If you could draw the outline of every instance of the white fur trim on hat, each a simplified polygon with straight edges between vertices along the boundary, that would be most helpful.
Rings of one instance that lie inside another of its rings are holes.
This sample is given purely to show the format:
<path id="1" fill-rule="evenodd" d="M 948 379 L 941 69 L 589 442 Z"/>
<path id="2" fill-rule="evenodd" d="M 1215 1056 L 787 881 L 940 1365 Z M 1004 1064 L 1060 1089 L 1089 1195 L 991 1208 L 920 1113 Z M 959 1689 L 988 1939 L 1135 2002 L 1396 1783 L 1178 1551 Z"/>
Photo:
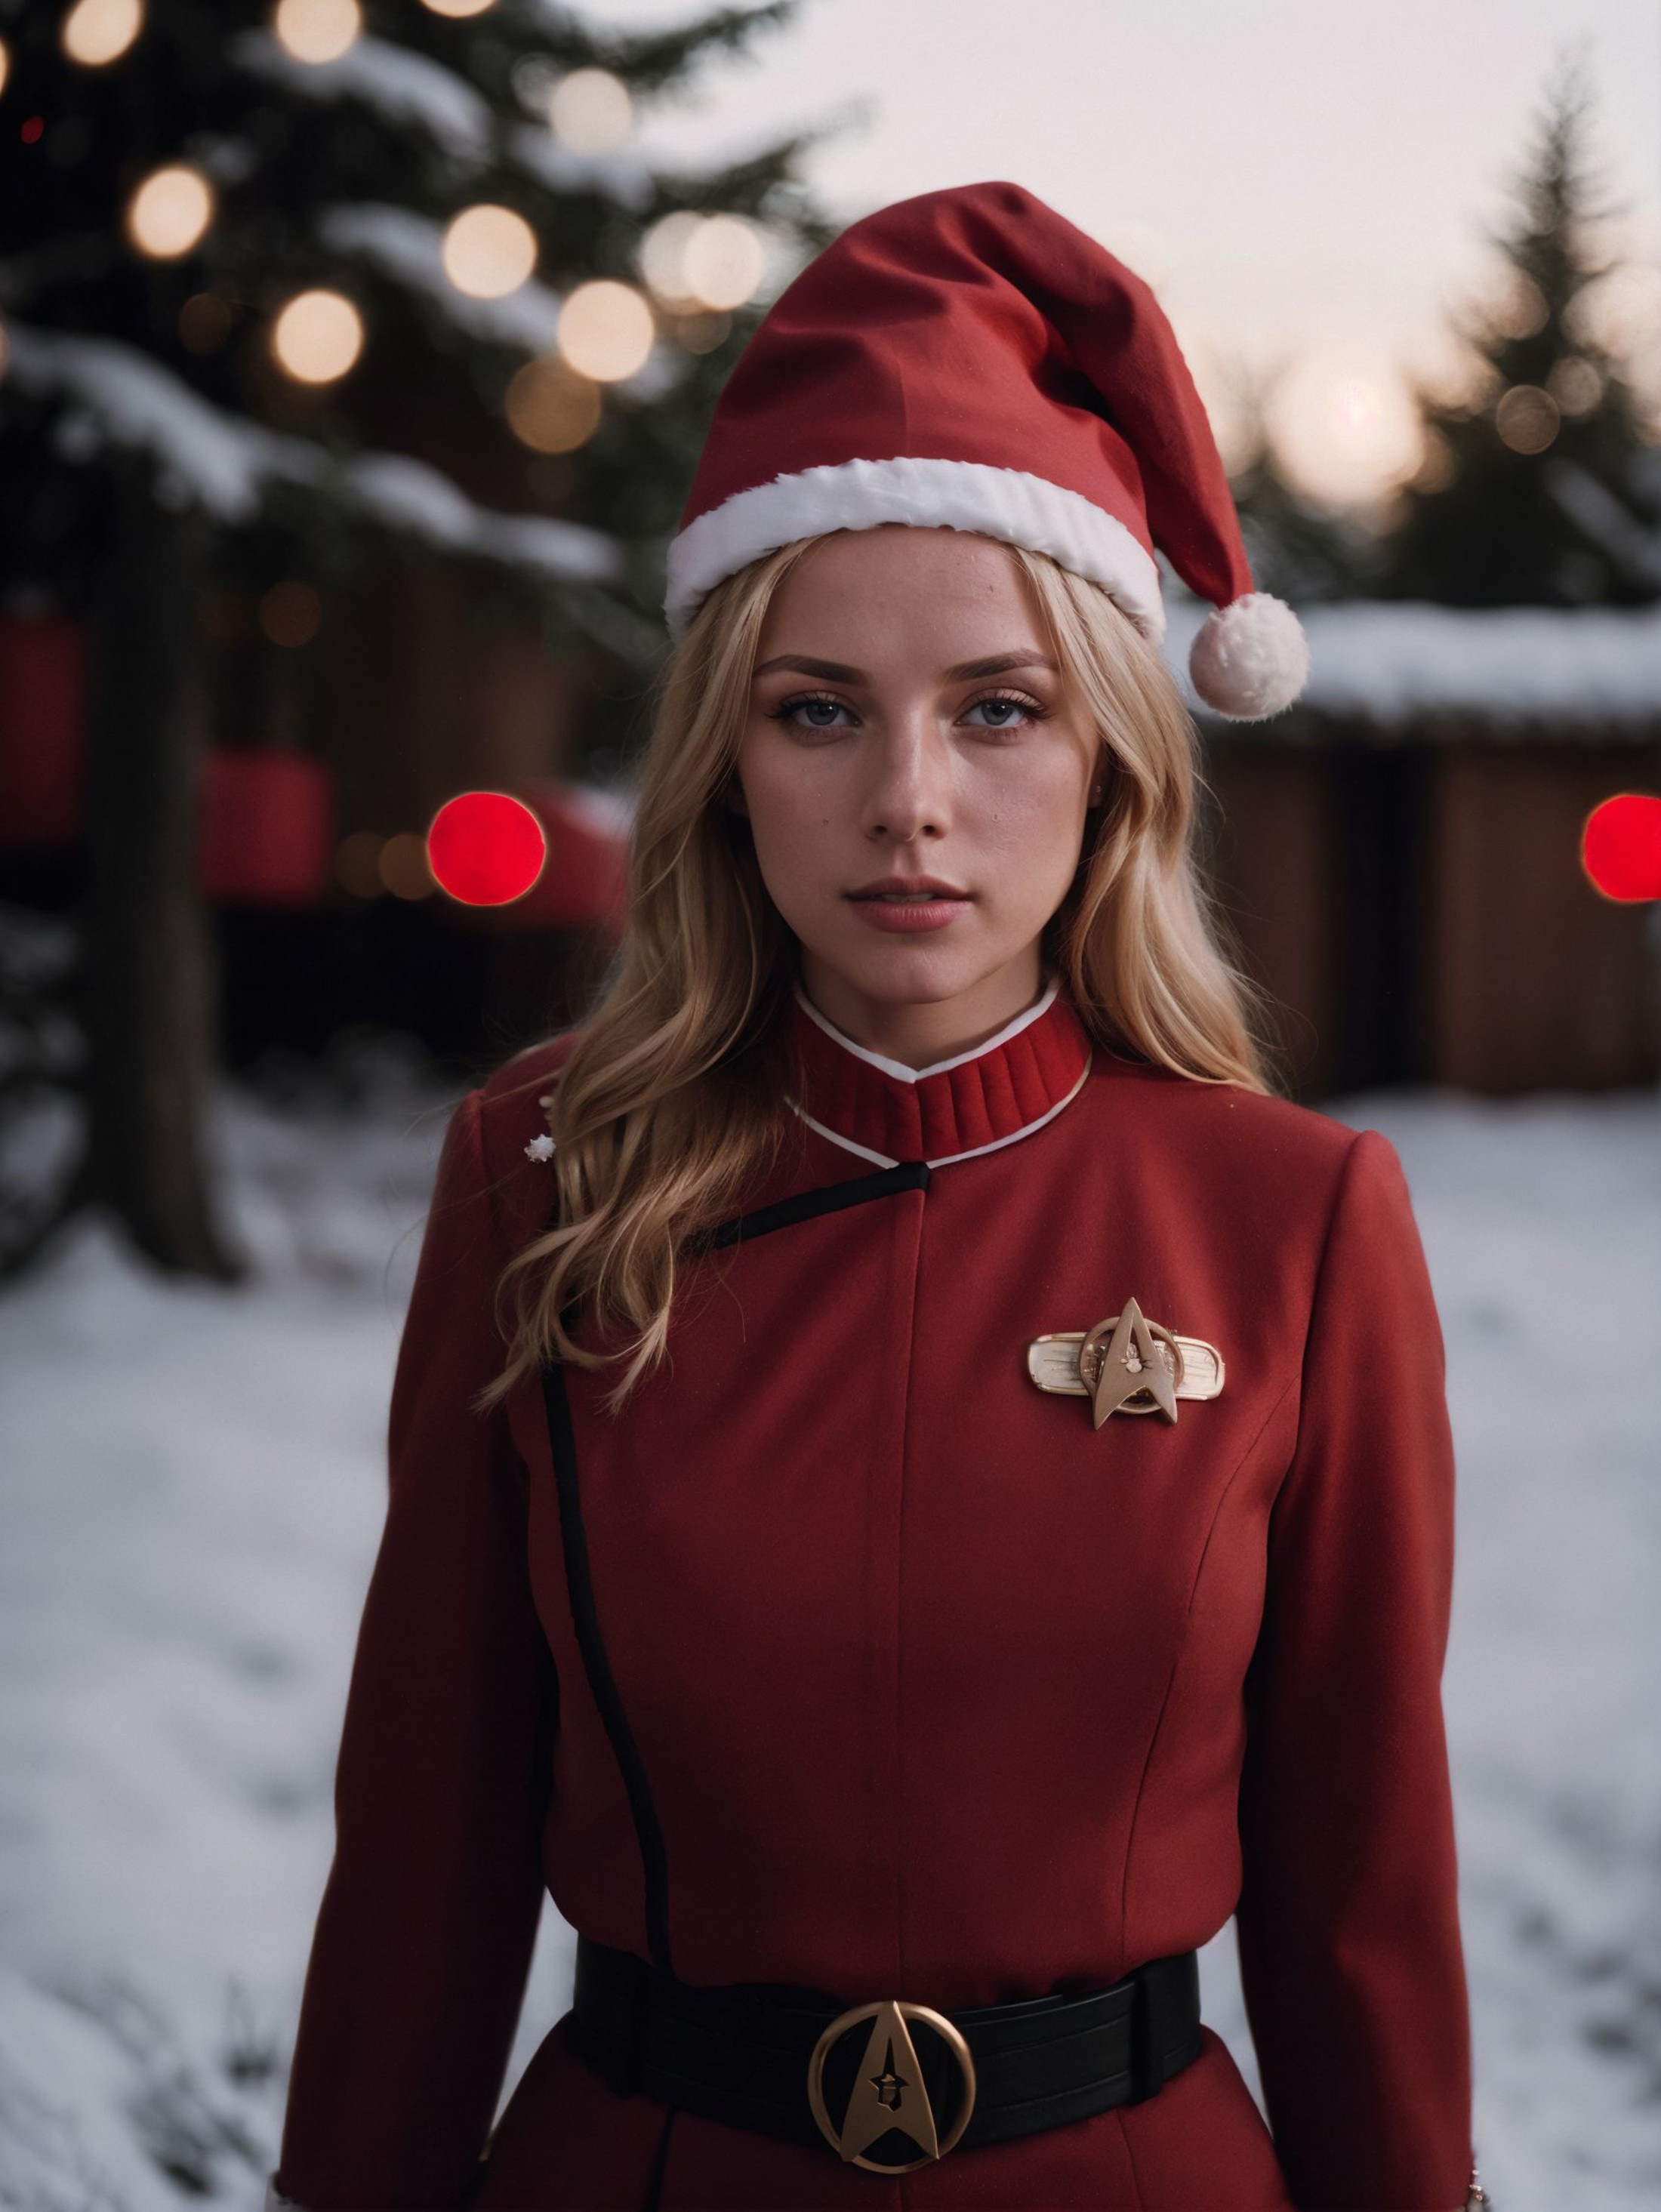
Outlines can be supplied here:
<path id="1" fill-rule="evenodd" d="M 1306 636 L 1293 608 L 1272 594 L 1248 592 L 1209 615 L 1193 640 L 1189 659 L 1189 675 L 1201 700 L 1231 719 L 1256 720 L 1275 714 L 1292 704 L 1301 692 L 1310 671 L 1310 653 Z"/>
<path id="2" fill-rule="evenodd" d="M 675 538 L 668 549 L 666 612 L 672 636 L 681 635 L 701 600 L 715 586 L 763 555 L 806 537 L 894 523 L 975 532 L 1050 556 L 1064 568 L 1102 586 L 1154 644 L 1164 636 L 1165 617 L 1156 563 L 1128 526 L 1084 496 L 1032 475 L 978 463 L 913 457 L 822 465 L 740 492 L 697 518 Z"/>

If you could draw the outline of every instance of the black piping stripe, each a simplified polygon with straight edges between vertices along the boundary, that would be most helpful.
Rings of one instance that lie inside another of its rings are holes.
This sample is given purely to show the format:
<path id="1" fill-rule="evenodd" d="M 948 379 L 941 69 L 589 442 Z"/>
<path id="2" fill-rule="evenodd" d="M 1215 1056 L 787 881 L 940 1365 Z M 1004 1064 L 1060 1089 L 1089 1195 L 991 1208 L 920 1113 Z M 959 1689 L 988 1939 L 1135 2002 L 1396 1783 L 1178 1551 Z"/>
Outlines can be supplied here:
<path id="1" fill-rule="evenodd" d="M 928 1164 L 920 1161 L 905 1163 L 845 1182 L 804 1192 L 720 1224 L 697 1241 L 703 1249 L 720 1249 L 839 1210 L 908 1191 L 928 1189 L 931 1172 Z"/>
<path id="2" fill-rule="evenodd" d="M 672 1972 L 669 1938 L 667 1868 L 662 1833 L 644 1764 L 629 1724 L 605 1647 L 596 1606 L 581 1504 L 576 1450 L 563 1367 L 551 1361 L 542 1371 L 569 1594 L 574 1626 L 588 1684 L 623 1778 L 632 1814 L 642 1861 L 648 1948 L 653 1964 L 666 1975 Z"/>

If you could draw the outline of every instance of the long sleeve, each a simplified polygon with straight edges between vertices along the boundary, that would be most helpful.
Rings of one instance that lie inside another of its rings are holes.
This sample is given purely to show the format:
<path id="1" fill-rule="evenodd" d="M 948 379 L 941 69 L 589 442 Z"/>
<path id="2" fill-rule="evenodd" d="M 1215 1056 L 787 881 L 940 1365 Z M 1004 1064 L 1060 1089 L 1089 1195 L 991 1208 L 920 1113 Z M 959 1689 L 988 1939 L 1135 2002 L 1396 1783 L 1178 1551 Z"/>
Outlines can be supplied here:
<path id="1" fill-rule="evenodd" d="M 398 1362 L 391 1407 L 388 1510 L 358 1637 L 336 1774 L 336 1849 L 310 1954 L 274 2193 L 316 2212 L 406 2212 L 462 2204 L 477 2177 L 524 1993 L 543 1893 L 538 1846 L 557 1699 L 546 1647 L 532 1602 L 525 1553 L 526 1478 L 501 1408 L 482 1416 L 472 1400 L 504 1358 L 491 1304 L 502 1255 L 482 1153 L 479 1092 L 459 1106 L 449 1127 Z"/>
<path id="2" fill-rule="evenodd" d="M 1300 2212 L 1451 2212 L 1463 2203 L 1470 2166 L 1469 2013 L 1457 1915 L 1454 1832 L 1439 1688 L 1452 1588 L 1453 1474 L 1440 1331 L 1405 1182 L 1390 1144 L 1369 1132 L 1351 1146 L 1327 1237 L 1307 1341 L 1297 1449 L 1271 1516 L 1265 1619 L 1248 1680 L 1248 1749 L 1240 1802 L 1244 1876 L 1238 1919 L 1244 1992 L 1276 2148 Z"/>

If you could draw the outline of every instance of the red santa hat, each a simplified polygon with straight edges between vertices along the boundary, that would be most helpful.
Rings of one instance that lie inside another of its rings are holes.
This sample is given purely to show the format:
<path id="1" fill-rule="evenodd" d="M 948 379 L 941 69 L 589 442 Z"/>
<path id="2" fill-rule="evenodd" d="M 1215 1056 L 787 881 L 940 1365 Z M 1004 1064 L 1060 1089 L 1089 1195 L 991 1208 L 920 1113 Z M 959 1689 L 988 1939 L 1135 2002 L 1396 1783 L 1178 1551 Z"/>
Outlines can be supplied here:
<path id="1" fill-rule="evenodd" d="M 975 532 L 1039 552 L 1100 586 L 1156 644 L 1165 626 L 1155 546 L 1195 592 L 1214 604 L 1189 653 L 1189 672 L 1199 697 L 1224 715 L 1257 720 L 1294 701 L 1308 673 L 1308 647 L 1295 614 L 1283 601 L 1255 591 L 1226 477 L 1202 406 L 1171 329 L 1149 287 L 1117 259 L 1021 186 L 994 182 L 926 194 L 884 209 L 849 228 L 794 281 L 765 316 L 723 390 L 668 563 L 667 620 L 678 636 L 711 588 L 763 554 L 806 536 L 896 523 Z"/>

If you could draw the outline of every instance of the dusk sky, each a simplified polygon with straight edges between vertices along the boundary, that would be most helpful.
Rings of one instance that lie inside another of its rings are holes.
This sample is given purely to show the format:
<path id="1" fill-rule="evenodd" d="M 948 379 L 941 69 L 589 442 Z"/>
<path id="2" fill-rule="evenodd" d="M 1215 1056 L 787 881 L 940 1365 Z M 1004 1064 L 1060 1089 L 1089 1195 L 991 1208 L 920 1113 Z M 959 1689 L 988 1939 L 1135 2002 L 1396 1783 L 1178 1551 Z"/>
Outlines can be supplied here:
<path id="1" fill-rule="evenodd" d="M 1446 311 L 1493 276 L 1483 228 L 1502 216 L 1505 184 L 1557 58 L 1579 45 L 1595 97 L 1595 134 L 1610 197 L 1628 206 L 1612 241 L 1635 264 L 1608 303 L 1643 355 L 1661 400 L 1661 0 L 1392 0 L 1388 7 L 1323 0 L 808 0 L 796 27 L 762 41 L 762 61 L 713 76 L 698 111 L 653 124 L 649 143 L 703 152 L 866 105 L 867 115 L 814 155 L 811 175 L 836 212 L 849 216 L 922 190 L 1003 175 L 1031 187 L 1150 279 L 1172 318 L 1226 443 L 1228 364 L 1287 365 L 1272 417 L 1288 461 L 1329 497 L 1364 496 L 1411 463 L 1414 449 L 1403 374 L 1447 367 Z M 641 25 L 686 11 L 658 0 L 595 0 L 590 15 Z"/>

